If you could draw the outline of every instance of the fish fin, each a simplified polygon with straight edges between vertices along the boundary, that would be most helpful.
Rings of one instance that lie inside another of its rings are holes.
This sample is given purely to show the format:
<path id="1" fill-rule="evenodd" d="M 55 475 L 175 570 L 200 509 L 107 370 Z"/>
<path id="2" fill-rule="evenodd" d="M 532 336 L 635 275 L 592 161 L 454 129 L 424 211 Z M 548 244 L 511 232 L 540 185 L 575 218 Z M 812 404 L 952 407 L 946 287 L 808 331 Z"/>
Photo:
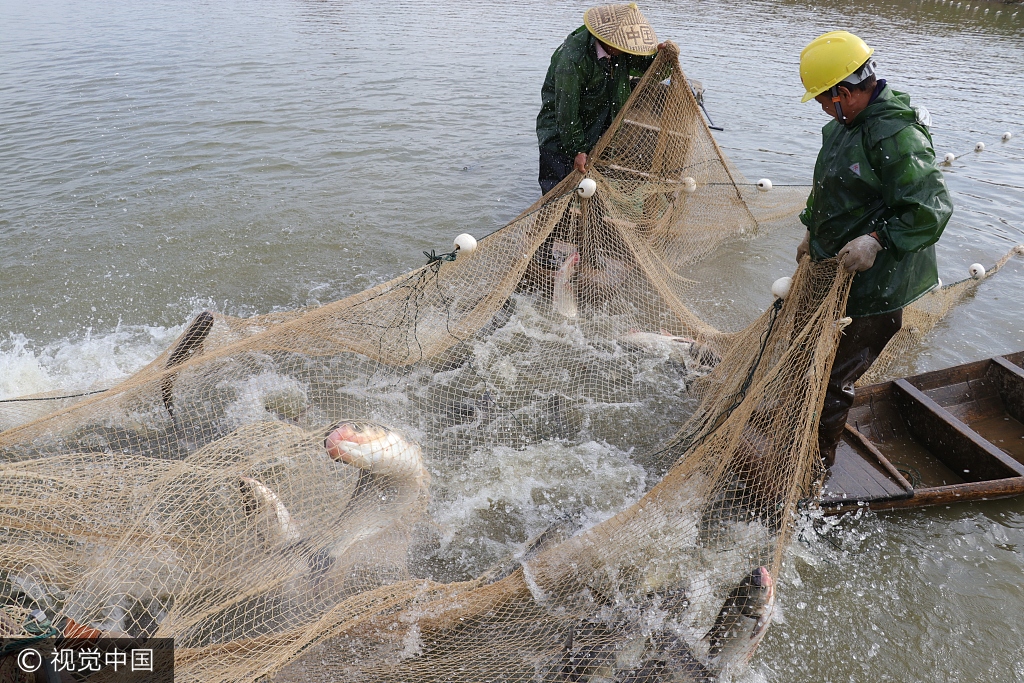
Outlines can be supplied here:
<path id="1" fill-rule="evenodd" d="M 208 311 L 204 311 L 196 317 L 183 334 L 169 355 L 166 367 L 170 368 L 178 366 L 184 362 L 197 351 L 201 353 L 201 347 L 208 336 L 214 323 L 213 314 Z"/>
<path id="2" fill-rule="evenodd" d="M 173 390 L 173 384 L 176 377 L 176 373 L 171 373 L 162 379 L 161 384 L 161 393 L 164 406 L 167 411 L 172 418 L 174 417 L 172 388 Z"/>

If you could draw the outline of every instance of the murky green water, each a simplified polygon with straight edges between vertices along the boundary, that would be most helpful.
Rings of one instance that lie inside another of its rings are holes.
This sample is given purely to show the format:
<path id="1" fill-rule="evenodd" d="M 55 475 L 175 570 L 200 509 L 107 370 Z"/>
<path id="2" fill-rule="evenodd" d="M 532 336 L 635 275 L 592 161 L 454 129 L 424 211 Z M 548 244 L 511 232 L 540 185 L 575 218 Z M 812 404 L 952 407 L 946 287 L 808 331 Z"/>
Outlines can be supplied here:
<path id="1" fill-rule="evenodd" d="M 471 3 L 290 1 L 113 3 L 2 0 L 0 18 L 0 395 L 109 385 L 165 348 L 182 322 L 203 306 L 241 315 L 334 300 L 421 264 L 423 249 L 445 248 L 459 231 L 483 235 L 500 226 L 537 198 L 534 122 L 549 54 L 580 21 L 583 5 L 565 2 Z M 937 152 L 966 153 L 983 140 L 989 149 L 960 159 L 947 172 L 957 211 L 938 248 L 943 281 L 961 280 L 971 262 L 988 265 L 1024 238 L 1024 113 L 1018 92 L 1024 68 L 1024 8 L 984 2 L 649 2 L 642 5 L 661 36 L 678 42 L 688 74 L 704 82 L 720 145 L 747 176 L 782 183 L 808 182 L 824 116 L 814 104 L 799 104 L 798 53 L 813 36 L 836 27 L 856 31 L 876 48 L 881 75 L 931 111 Z M 782 621 L 770 631 L 755 662 L 754 674 L 770 681 L 1024 681 L 1024 530 L 1024 499 L 845 520 L 825 535 L 809 533 L 795 547 L 782 579 Z M 901 370 L 926 370 L 1024 348 L 1024 262 L 1018 259 L 949 316 Z M 794 232 L 729 246 L 703 270 L 707 294 L 751 318 L 769 302 L 768 283 L 793 269 Z M 1007 130 L 1018 134 L 1006 145 L 998 137 Z"/>

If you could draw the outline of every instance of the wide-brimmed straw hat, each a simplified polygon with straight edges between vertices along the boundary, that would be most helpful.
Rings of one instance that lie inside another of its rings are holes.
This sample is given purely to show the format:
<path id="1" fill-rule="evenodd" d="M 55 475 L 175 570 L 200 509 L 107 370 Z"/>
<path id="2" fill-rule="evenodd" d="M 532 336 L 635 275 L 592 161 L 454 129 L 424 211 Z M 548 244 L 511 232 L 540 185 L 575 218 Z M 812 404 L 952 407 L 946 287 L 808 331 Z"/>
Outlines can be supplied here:
<path id="1" fill-rule="evenodd" d="M 635 3 L 627 4 L 610 4 L 591 8 L 584 13 L 584 22 L 589 31 L 603 43 L 629 54 L 647 56 L 657 53 L 657 39 L 653 29 Z"/>

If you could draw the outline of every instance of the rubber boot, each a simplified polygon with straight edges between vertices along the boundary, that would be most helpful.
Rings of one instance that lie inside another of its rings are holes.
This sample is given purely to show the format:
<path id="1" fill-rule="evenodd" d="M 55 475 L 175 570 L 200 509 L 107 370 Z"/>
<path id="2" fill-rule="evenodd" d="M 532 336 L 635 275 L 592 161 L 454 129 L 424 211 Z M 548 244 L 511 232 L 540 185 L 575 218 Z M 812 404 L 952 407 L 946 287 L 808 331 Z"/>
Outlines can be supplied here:
<path id="1" fill-rule="evenodd" d="M 837 445 L 842 436 L 850 409 L 854 400 L 854 387 L 857 380 L 866 372 L 881 353 L 885 346 L 902 326 L 902 309 L 890 313 L 856 318 L 844 330 L 830 374 L 818 430 L 819 451 L 826 467 L 830 468 L 834 464 Z"/>

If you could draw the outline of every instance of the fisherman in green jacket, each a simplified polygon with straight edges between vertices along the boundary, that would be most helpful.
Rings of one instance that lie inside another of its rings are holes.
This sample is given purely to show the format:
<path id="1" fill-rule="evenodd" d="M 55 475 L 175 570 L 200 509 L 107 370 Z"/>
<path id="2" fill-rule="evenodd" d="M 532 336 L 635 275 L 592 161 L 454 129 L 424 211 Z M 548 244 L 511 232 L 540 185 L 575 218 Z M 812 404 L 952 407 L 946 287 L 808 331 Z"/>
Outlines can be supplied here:
<path id="1" fill-rule="evenodd" d="M 537 119 L 537 132 L 540 151 L 539 183 L 544 194 L 575 169 L 585 173 L 587 155 L 624 105 L 631 92 L 630 77 L 642 75 L 653 62 L 653 56 L 660 47 L 653 30 L 635 3 L 594 7 L 584 13 L 584 25 L 571 33 L 553 55 L 541 93 L 542 107 Z"/>
<path id="2" fill-rule="evenodd" d="M 807 253 L 814 261 L 838 256 L 848 272 L 855 273 L 846 310 L 853 322 L 845 328 L 830 376 L 818 434 L 821 455 L 830 467 L 854 397 L 854 382 L 864 374 L 902 325 L 902 308 L 938 285 L 935 246 L 952 213 L 952 204 L 942 175 L 935 164 L 932 141 L 926 125 L 927 116 L 910 107 L 909 96 L 891 89 L 874 75 L 873 51 L 859 38 L 842 30 L 819 36 L 801 52 L 800 72 L 806 91 L 803 102 L 814 98 L 833 119 L 823 129 L 823 143 L 815 165 L 812 189 L 800 218 L 808 230 L 797 252 L 798 263 Z"/>

